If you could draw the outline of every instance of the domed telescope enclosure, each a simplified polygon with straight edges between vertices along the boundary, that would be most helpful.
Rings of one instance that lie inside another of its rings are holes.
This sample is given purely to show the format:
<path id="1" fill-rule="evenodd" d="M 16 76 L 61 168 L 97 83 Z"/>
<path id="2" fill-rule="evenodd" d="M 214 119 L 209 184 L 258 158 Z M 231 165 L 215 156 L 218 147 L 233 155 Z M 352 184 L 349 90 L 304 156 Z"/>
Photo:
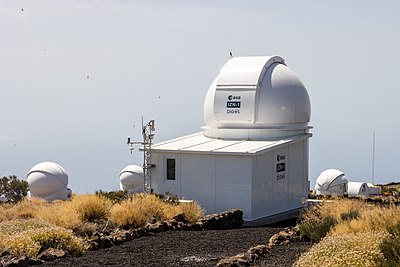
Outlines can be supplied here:
<path id="1" fill-rule="evenodd" d="M 335 169 L 329 169 L 320 173 L 319 177 L 317 178 L 315 186 L 316 194 L 319 195 L 337 195 L 342 196 L 347 193 L 347 189 L 348 181 L 345 175 L 342 171 Z"/>
<path id="2" fill-rule="evenodd" d="M 129 165 L 123 169 L 120 173 L 119 178 L 120 176 L 120 189 L 123 190 L 127 191 L 131 193 L 136 193 L 143 192 L 144 190 L 143 168 L 139 166 L 135 165 Z"/>
<path id="3" fill-rule="evenodd" d="M 293 72 L 284 63 L 282 57 L 275 56 L 271 57 L 237 57 L 229 60 L 211 85 L 207 93 L 204 105 L 204 116 L 206 125 L 203 129 L 206 137 L 240 140 L 266 140 L 303 134 L 309 129 L 308 123 L 310 119 L 310 101 L 307 91 L 302 83 Z"/>
<path id="4" fill-rule="evenodd" d="M 203 131 L 153 145 L 151 152 L 151 161 L 152 165 L 151 180 L 152 191 L 159 193 L 170 192 L 183 198 L 197 200 L 209 214 L 235 208 L 243 209 L 245 222 L 249 225 L 263 224 L 289 218 L 298 212 L 303 206 L 302 201 L 308 197 L 308 139 L 312 136 L 309 132 L 309 124 L 311 111 L 309 97 L 306 89 L 300 80 L 286 65 L 284 59 L 278 56 L 258 56 L 256 57 L 233 57 L 226 63 L 209 88 L 204 101 L 204 116 L 205 124 Z"/>
<path id="5" fill-rule="evenodd" d="M 27 175 L 27 180 L 29 187 L 29 193 L 30 197 L 46 199 L 45 200 L 49 201 L 58 200 L 68 200 L 72 198 L 72 193 L 71 189 L 67 188 L 68 182 L 68 176 L 64 168 L 57 163 L 49 162 L 43 162 L 36 165 L 31 168 Z"/>
<path id="6" fill-rule="evenodd" d="M 368 184 L 364 182 L 348 182 L 347 188 L 347 192 L 349 197 L 368 196 L 370 195 Z"/>

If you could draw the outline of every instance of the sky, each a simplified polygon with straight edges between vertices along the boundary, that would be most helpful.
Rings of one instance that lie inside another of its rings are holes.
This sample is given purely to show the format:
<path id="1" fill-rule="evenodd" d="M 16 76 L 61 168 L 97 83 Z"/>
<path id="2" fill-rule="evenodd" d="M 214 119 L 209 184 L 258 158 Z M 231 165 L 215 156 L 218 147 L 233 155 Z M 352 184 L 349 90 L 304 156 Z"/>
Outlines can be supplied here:
<path id="1" fill-rule="evenodd" d="M 156 142 L 200 131 L 203 124 L 203 102 L 209 86 L 229 57 L 229 50 L 236 56 L 281 55 L 306 86 L 311 100 L 311 123 L 313 136 L 310 140 L 309 180 L 312 188 L 319 173 L 328 168 L 342 169 L 350 181 L 361 181 L 383 183 L 400 180 L 400 167 L 398 153 L 400 146 L 400 49 L 400 1 L 197 1 L 61 0 L 0 0 L 0 176 L 16 175 L 21 179 L 26 179 L 26 174 L 35 164 L 45 161 L 56 162 L 65 168 L 69 176 L 69 187 L 78 194 L 119 189 L 119 172 L 129 164 L 142 164 L 142 154 L 136 148 L 131 155 L 125 143 L 128 135 L 134 140 L 141 140 L 141 117 L 146 122 L 152 119 L 156 122 Z M 372 177 L 373 139 L 374 130 L 376 135 L 374 177 Z"/>

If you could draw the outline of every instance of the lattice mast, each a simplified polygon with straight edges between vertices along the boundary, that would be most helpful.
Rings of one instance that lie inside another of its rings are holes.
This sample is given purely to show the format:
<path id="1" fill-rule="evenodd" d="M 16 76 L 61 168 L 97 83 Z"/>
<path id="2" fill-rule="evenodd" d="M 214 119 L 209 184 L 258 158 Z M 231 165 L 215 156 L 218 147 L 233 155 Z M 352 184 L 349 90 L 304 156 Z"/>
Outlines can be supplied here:
<path id="1" fill-rule="evenodd" d="M 143 123 L 143 116 L 142 119 L 142 133 L 143 141 L 139 142 L 132 141 L 132 143 L 129 136 L 127 143 L 130 150 L 132 154 L 134 147 L 134 145 L 138 144 L 143 145 L 143 169 L 144 187 L 144 191 L 149 194 L 152 193 L 151 180 L 151 168 L 155 167 L 155 165 L 151 163 L 151 147 L 154 136 L 155 128 L 155 124 L 154 120 L 150 120 L 145 126 Z"/>

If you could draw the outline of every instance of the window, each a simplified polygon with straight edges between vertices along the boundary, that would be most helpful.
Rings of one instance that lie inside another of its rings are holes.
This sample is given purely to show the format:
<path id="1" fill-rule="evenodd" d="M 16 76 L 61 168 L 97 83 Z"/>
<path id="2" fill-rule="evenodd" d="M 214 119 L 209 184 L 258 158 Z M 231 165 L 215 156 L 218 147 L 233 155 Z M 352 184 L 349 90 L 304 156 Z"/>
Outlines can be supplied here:
<path id="1" fill-rule="evenodd" d="M 175 168 L 176 164 L 175 163 L 175 159 L 167 158 L 167 180 L 175 180 L 176 178 L 175 172 Z"/>

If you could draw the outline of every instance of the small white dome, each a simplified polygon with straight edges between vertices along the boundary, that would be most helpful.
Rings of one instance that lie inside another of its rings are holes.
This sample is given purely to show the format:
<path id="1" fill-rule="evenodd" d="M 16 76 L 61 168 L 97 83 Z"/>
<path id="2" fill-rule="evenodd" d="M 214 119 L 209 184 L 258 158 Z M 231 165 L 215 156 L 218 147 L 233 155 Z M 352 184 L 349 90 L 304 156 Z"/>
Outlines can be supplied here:
<path id="1" fill-rule="evenodd" d="M 68 176 L 64 168 L 57 163 L 49 162 L 42 162 L 32 167 L 29 171 L 27 175 L 27 180 L 29 187 L 30 191 L 30 195 L 33 197 L 44 198 L 48 200 L 49 197 L 54 196 L 60 191 L 67 187 L 68 183 Z"/>
<path id="2" fill-rule="evenodd" d="M 345 175 L 342 171 L 335 169 L 327 169 L 320 174 L 316 181 L 315 188 L 317 192 L 317 194 L 328 194 L 332 195 L 335 194 L 342 195 L 347 192 L 347 187 L 348 181 Z"/>
<path id="3" fill-rule="evenodd" d="M 143 169 L 143 168 L 139 166 L 135 165 L 128 165 L 121 171 L 119 175 L 120 179 L 120 189 L 122 190 L 126 190 L 131 192 L 135 192 L 135 193 L 144 191 Z"/>
<path id="4" fill-rule="evenodd" d="M 353 196 L 369 196 L 370 194 L 368 184 L 364 182 L 348 182 L 348 196 L 352 197 Z"/>
<path id="5" fill-rule="evenodd" d="M 273 130 L 287 131 L 284 135 L 293 135 L 298 134 L 309 128 L 308 124 L 311 115 L 310 100 L 306 89 L 298 77 L 285 64 L 284 60 L 277 56 L 267 57 L 234 57 L 227 62 L 209 88 L 204 103 L 205 135 L 209 137 L 227 138 L 244 138 L 243 133 L 247 131 L 248 139 L 257 139 Z"/>

